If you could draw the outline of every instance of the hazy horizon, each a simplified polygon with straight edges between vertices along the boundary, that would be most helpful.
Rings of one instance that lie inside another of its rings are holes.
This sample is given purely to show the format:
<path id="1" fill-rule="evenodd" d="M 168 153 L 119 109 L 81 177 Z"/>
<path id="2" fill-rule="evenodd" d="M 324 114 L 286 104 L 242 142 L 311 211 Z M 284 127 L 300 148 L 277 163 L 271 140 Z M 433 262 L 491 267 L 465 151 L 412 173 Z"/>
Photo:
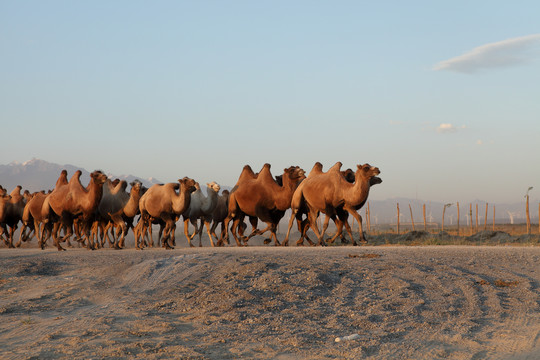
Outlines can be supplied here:
<path id="1" fill-rule="evenodd" d="M 256 172 L 266 163 L 271 163 L 274 176 L 290 165 L 298 165 L 308 172 L 317 160 L 327 169 L 340 160 L 347 169 L 365 163 L 380 167 L 383 183 L 372 190 L 369 199 L 414 198 L 445 202 L 465 201 L 472 199 L 511 203 L 521 201 L 531 185 L 531 199 L 538 199 L 540 170 L 535 161 L 540 149 L 540 107 L 538 86 L 540 75 L 540 31 L 537 24 L 540 3 L 532 1 L 502 2 L 489 1 L 440 3 L 424 2 L 316 2 L 303 0 L 263 2 L 238 1 L 78 2 L 47 1 L 4 2 L 0 14 L 1 77 L 0 114 L 4 136 L 0 144 L 0 163 L 24 162 L 33 158 L 120 174 L 128 174 L 170 182 L 187 175 L 198 181 L 234 185 L 244 165 L 250 164 Z"/>

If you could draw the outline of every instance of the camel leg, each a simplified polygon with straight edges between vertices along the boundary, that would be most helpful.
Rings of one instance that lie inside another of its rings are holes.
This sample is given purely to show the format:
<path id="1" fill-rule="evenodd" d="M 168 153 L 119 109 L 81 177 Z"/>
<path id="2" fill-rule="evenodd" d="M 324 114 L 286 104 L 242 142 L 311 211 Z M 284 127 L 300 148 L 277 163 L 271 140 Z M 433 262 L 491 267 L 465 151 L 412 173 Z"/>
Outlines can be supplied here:
<path id="1" fill-rule="evenodd" d="M 289 222 L 286 235 L 284 240 L 282 244 L 284 246 L 288 246 L 289 238 L 291 229 L 293 225 L 293 223 L 297 216 L 297 210 L 292 210 L 292 212 Z"/>
<path id="2" fill-rule="evenodd" d="M 188 218 L 187 217 L 184 221 L 184 233 L 188 241 L 190 247 L 194 247 L 194 246 L 191 241 L 192 240 L 192 236 L 189 233 L 189 227 L 190 219 Z M 195 232 L 194 233 L 195 235 Z"/>
<path id="3" fill-rule="evenodd" d="M 215 241 L 219 241 L 219 240 L 215 231 L 218 225 L 218 222 L 214 220 L 212 223 L 210 230 L 210 234 L 217 240 Z M 215 246 L 213 242 L 212 238 L 211 236 L 212 246 Z"/>
<path id="4" fill-rule="evenodd" d="M 270 240 L 273 236 L 274 240 L 274 245 L 277 246 L 281 246 L 281 244 L 278 239 L 277 236 L 276 232 L 277 230 L 277 224 L 272 224 L 270 231 L 271 231 L 271 235 Z"/>
<path id="5" fill-rule="evenodd" d="M 191 241 L 198 233 L 199 237 L 199 247 L 202 247 L 201 233 L 202 231 L 202 222 L 201 220 L 201 225 L 199 228 L 198 221 L 200 219 L 196 218 L 194 219 L 190 219 L 190 222 L 194 227 L 195 228 L 193 233 L 191 236 Z"/>
<path id="6" fill-rule="evenodd" d="M 52 236 L 55 244 L 59 252 L 60 251 L 64 251 L 67 249 L 65 249 L 60 246 L 60 242 L 58 236 L 58 235 L 60 228 L 61 224 L 62 225 L 60 221 L 59 221 L 55 223 L 54 224 L 52 232 Z M 42 250 L 44 249 L 43 245 L 44 245 L 42 242 Z"/>
<path id="7" fill-rule="evenodd" d="M 233 224 L 231 230 L 231 232 L 237 244 L 237 246 L 242 246 L 242 244 L 238 236 L 237 231 L 241 222 L 241 220 L 240 218 L 236 218 L 235 220 L 234 218 Z"/>
<path id="8" fill-rule="evenodd" d="M 204 227 L 204 219 L 201 217 L 199 220 L 200 225 L 198 230 L 199 240 L 199 247 L 202 247 L 202 234 Z"/>
<path id="9" fill-rule="evenodd" d="M 360 242 L 364 244 L 368 242 L 367 241 L 363 233 L 362 222 L 362 218 L 354 208 L 343 208 L 350 213 L 355 219 L 358 223 L 359 224 L 359 228 Z M 353 238 L 353 245 L 357 245 L 357 244 Z"/>
<path id="10" fill-rule="evenodd" d="M 310 227 L 309 219 L 307 218 L 303 220 L 302 220 L 298 226 L 299 226 L 299 230 L 301 234 L 301 235 L 300 239 L 296 242 L 297 246 L 302 246 L 303 244 L 303 239 L 306 239 L 311 246 L 315 246 L 316 245 L 310 238 L 307 233 Z"/>
<path id="11" fill-rule="evenodd" d="M 351 240 L 354 243 L 352 232 L 352 230 L 348 222 L 348 213 L 346 212 L 342 215 L 337 215 L 342 219 L 343 225 L 344 225 L 347 232 L 348 233 Z M 348 242 L 348 240 L 342 234 L 342 240 L 341 240 L 343 244 L 347 244 Z"/>
<path id="12" fill-rule="evenodd" d="M 174 224 L 173 220 L 169 217 L 167 216 L 163 219 L 165 222 L 165 227 L 163 231 L 162 243 L 162 247 L 168 250 L 169 249 L 173 249 L 173 248 L 169 243 Z"/>
<path id="13" fill-rule="evenodd" d="M 215 247 L 215 245 L 212 238 L 211 227 L 211 223 L 210 221 L 205 219 L 204 222 L 204 226 L 206 227 L 208 236 L 212 247 Z M 202 225 L 201 228 L 202 230 Z"/>
<path id="14" fill-rule="evenodd" d="M 318 244 L 322 246 L 326 246 L 326 243 L 324 242 L 323 235 L 320 233 L 317 225 L 318 211 L 309 209 L 308 216 L 310 222 L 310 226 L 312 230 L 313 230 L 319 241 Z"/>
<path id="15" fill-rule="evenodd" d="M 15 247 L 19 248 L 20 247 L 22 242 L 22 238 L 25 236 L 23 235 L 28 226 L 27 225 L 23 223 L 23 225 L 20 232 L 19 236 L 18 241 L 15 245 Z"/>

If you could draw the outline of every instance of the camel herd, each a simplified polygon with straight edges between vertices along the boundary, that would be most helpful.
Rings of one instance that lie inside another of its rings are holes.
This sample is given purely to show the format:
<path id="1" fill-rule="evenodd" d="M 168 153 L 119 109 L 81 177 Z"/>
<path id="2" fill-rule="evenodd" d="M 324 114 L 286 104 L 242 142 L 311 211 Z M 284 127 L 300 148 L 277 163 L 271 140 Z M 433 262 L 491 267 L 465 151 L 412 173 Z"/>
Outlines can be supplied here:
<path id="1" fill-rule="evenodd" d="M 246 246 L 251 237 L 270 232 L 270 236 L 265 243 L 273 241 L 275 245 L 288 245 L 291 228 L 296 220 L 300 236 L 297 245 L 303 245 L 305 239 L 312 245 L 325 245 L 333 242 L 339 236 L 344 244 L 348 242 L 343 233 L 344 226 L 352 242 L 356 245 L 348 219 L 349 214 L 359 223 L 360 242 L 366 242 L 362 227 L 362 219 L 358 212 L 367 200 L 371 186 L 382 182 L 379 169 L 368 164 L 358 165 L 356 170 L 341 171 L 342 163 L 338 162 L 324 173 L 322 163 L 317 162 L 306 178 L 304 170 L 295 165 L 283 170 L 283 174 L 273 177 L 270 164 L 265 164 L 257 174 L 248 164 L 244 167 L 234 188 L 230 191 L 224 190 L 219 194 L 220 186 L 214 182 L 207 184 L 206 196 L 196 181 L 186 176 L 175 183 L 157 184 L 147 189 L 138 181 L 132 182 L 127 193 L 127 181 L 112 180 L 100 171 L 91 172 L 88 186 L 83 186 L 80 181 L 81 171 L 76 171 L 68 181 L 67 170 L 62 171 L 53 190 L 30 193 L 17 186 L 10 194 L 0 185 L 0 237 L 8 247 L 20 247 L 23 242 L 36 238 L 42 250 L 51 237 L 58 250 L 65 250 L 60 243 L 70 246 L 72 238 L 90 249 L 103 248 L 107 242 L 110 247 L 120 249 L 125 247 L 125 238 L 130 228 L 134 232 L 136 250 L 154 246 L 152 224 L 160 225 L 157 245 L 169 249 L 174 248 L 176 223 L 183 217 L 185 235 L 190 246 L 194 237 L 198 234 L 200 247 L 204 227 L 212 246 L 222 246 L 229 243 L 229 231 L 233 236 L 238 246 Z M 279 241 L 276 233 L 278 224 L 288 209 L 293 210 L 283 242 Z M 329 240 L 323 239 L 330 220 L 334 220 L 337 230 Z M 323 227 L 319 230 L 317 221 L 321 213 L 326 215 Z M 247 216 L 252 228 L 250 235 L 243 234 L 247 228 L 244 221 Z M 313 243 L 307 233 L 310 228 L 318 239 Z M 22 222 L 18 240 L 14 244 L 14 233 Z M 265 229 L 258 229 L 259 220 L 267 225 Z M 215 233 L 217 225 L 221 225 L 220 236 Z M 189 223 L 196 229 L 189 234 Z"/>

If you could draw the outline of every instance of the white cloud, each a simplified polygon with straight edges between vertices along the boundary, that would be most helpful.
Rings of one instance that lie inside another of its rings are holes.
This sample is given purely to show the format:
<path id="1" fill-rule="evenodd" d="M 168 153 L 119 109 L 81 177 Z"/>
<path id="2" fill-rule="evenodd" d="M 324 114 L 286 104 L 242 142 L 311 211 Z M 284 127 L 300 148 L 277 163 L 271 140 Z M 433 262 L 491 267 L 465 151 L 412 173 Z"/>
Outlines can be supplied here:
<path id="1" fill-rule="evenodd" d="M 457 131 L 457 128 L 453 125 L 449 123 L 441 123 L 437 128 L 437 132 L 442 133 L 449 133 Z"/>
<path id="2" fill-rule="evenodd" d="M 433 66 L 433 70 L 446 70 L 467 73 L 472 73 L 482 69 L 497 67 L 502 67 L 515 65 L 529 62 L 536 57 L 534 53 L 532 54 L 528 53 L 535 45 L 540 44 L 540 34 L 534 34 L 525 36 L 509 39 L 480 46 L 464 54 L 438 63 Z"/>

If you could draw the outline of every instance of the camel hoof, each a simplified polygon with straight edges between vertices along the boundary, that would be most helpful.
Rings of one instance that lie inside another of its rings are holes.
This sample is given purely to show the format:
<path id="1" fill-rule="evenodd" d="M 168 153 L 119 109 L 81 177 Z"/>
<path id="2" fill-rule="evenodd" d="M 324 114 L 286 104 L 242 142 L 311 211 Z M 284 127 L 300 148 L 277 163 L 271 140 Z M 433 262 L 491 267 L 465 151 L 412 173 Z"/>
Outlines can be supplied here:
<path id="1" fill-rule="evenodd" d="M 264 244 L 269 244 L 271 241 L 271 239 L 265 239 L 264 242 Z"/>

